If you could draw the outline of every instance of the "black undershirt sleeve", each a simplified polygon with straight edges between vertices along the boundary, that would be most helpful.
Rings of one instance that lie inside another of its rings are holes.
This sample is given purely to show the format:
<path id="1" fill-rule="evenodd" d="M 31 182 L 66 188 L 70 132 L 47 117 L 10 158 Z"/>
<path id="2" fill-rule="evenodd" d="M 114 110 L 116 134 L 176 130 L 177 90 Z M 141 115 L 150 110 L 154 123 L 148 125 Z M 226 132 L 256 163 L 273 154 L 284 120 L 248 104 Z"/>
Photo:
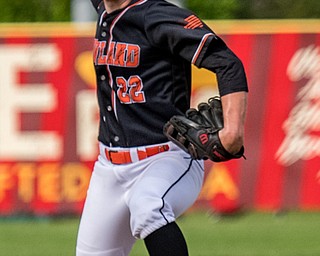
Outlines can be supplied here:
<path id="1" fill-rule="evenodd" d="M 217 38 L 217 40 L 212 40 L 209 45 L 201 62 L 199 67 L 207 69 L 212 71 L 216 73 L 218 84 L 220 96 L 221 96 L 235 92 L 244 91 L 248 91 L 247 79 L 243 65 L 241 61 L 226 45 L 221 38 Z"/>

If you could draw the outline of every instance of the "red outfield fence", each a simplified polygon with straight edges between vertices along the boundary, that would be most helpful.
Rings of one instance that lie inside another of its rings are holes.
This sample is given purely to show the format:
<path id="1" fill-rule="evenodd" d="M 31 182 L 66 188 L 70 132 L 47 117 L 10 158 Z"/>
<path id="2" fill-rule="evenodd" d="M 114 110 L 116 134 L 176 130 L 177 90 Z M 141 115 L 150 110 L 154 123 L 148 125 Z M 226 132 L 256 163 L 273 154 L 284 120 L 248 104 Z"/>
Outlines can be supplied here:
<path id="1" fill-rule="evenodd" d="M 0 215 L 25 214 L 45 215 L 49 214 L 80 213 L 84 200 L 93 162 L 97 155 L 97 108 L 92 61 L 92 52 L 94 28 L 93 24 L 72 25 L 68 24 L 8 25 L 0 25 Z M 246 131 L 246 159 L 217 164 L 206 162 L 206 180 L 201 194 L 196 204 L 224 212 L 245 208 L 264 210 L 299 209 L 306 210 L 320 210 L 320 20 L 302 21 L 212 21 L 208 23 L 242 59 L 248 75 L 250 93 Z M 208 95 L 216 93 L 215 77 L 207 71 L 194 69 L 193 88 L 193 104 L 207 99 Z"/>

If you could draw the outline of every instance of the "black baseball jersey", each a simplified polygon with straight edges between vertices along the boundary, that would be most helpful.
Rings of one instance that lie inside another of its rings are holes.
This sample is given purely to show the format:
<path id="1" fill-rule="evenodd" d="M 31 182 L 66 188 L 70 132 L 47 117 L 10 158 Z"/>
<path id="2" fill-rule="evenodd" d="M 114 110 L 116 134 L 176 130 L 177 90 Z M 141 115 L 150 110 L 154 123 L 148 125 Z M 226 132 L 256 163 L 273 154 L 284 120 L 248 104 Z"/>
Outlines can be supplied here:
<path id="1" fill-rule="evenodd" d="M 173 115 L 182 114 L 190 107 L 191 83 L 191 64 L 209 69 L 217 74 L 220 93 L 222 95 L 237 91 L 246 91 L 247 87 L 245 75 L 241 62 L 227 47 L 217 35 L 193 13 L 162 0 L 132 0 L 129 5 L 122 9 L 107 14 L 102 0 L 91 0 L 98 13 L 98 19 L 93 52 L 94 62 L 97 79 L 97 92 L 100 114 L 99 141 L 109 146 L 129 147 L 155 144 L 164 142 L 168 140 L 163 134 L 163 126 Z"/>

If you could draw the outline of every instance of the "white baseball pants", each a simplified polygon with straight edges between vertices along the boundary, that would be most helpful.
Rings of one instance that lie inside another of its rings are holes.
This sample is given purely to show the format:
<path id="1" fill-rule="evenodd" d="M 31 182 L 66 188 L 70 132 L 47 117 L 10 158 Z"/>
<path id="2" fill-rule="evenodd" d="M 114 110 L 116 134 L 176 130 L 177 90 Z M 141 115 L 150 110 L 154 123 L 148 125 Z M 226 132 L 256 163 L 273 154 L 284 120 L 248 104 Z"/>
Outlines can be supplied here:
<path id="1" fill-rule="evenodd" d="M 94 167 L 79 228 L 76 252 L 76 256 L 128 256 L 136 239 L 143 239 L 157 229 L 173 221 L 184 212 L 195 202 L 202 186 L 204 174 L 203 161 L 192 160 L 191 156 L 169 141 L 169 150 L 130 164 L 116 165 L 109 162 L 105 155 L 105 146 L 100 143 L 100 154 Z M 135 152 L 136 148 L 131 148 L 129 152 Z M 124 150 L 120 148 L 116 150 Z"/>

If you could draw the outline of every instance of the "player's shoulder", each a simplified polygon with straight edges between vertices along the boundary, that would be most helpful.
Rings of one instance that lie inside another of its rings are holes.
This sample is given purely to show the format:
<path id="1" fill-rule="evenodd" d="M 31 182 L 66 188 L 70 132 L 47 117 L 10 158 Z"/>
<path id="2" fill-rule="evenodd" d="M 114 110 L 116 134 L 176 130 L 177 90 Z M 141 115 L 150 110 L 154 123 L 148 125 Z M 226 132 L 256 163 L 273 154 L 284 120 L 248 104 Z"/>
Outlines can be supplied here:
<path id="1" fill-rule="evenodd" d="M 93 5 L 93 6 L 96 10 L 98 13 L 98 11 L 101 7 L 103 4 L 103 0 L 90 0 Z"/>
<path id="2" fill-rule="evenodd" d="M 149 12 L 155 13 L 156 15 L 160 15 L 162 14 L 166 16 L 181 16 L 188 15 L 193 12 L 187 9 L 176 5 L 172 3 L 165 0 L 147 0 L 146 3 L 147 3 Z"/>
<path id="3" fill-rule="evenodd" d="M 168 7 L 179 8 L 179 9 L 182 7 L 179 7 L 176 5 L 172 3 L 165 0 L 147 0 L 146 2 L 150 5 L 155 6 L 164 7 Z"/>

